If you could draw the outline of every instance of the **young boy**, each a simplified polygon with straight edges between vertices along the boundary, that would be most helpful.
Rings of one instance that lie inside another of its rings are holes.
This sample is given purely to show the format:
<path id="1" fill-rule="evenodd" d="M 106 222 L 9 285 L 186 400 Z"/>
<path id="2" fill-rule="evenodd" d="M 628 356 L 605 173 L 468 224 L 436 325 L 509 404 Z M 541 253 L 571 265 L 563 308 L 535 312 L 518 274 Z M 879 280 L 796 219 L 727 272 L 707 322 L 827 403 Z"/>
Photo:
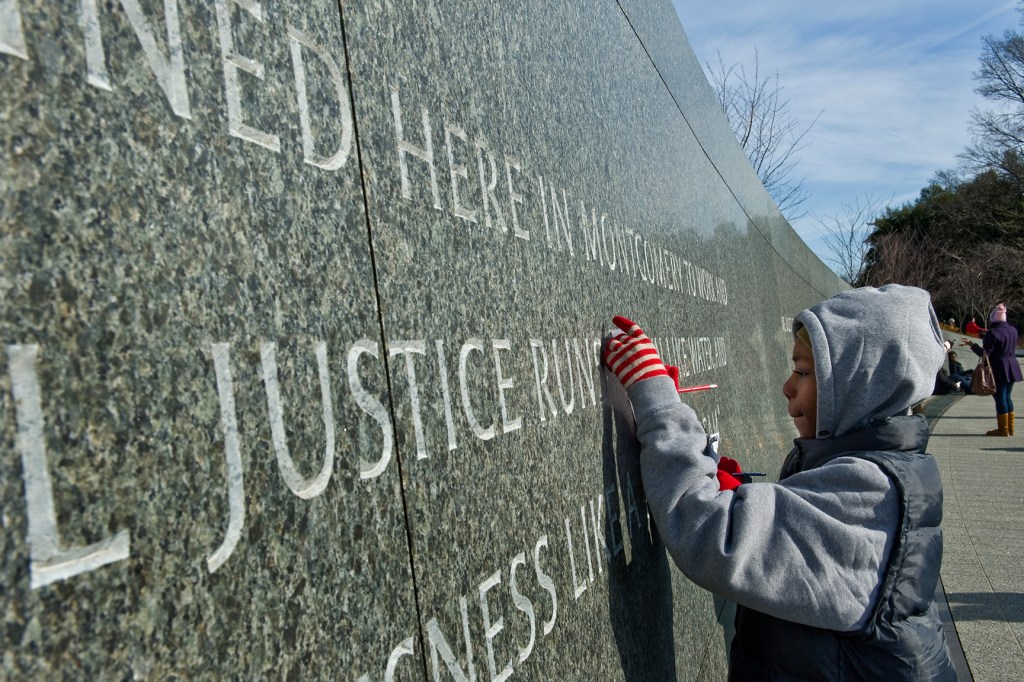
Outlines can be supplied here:
<path id="1" fill-rule="evenodd" d="M 942 557 L 941 514 L 942 488 L 937 465 L 924 451 L 929 436 L 925 418 L 909 414 L 911 406 L 929 396 L 944 355 L 941 334 L 927 292 L 912 287 L 889 286 L 849 290 L 800 313 L 794 320 L 793 371 L 782 389 L 799 436 L 783 464 L 778 483 L 720 485 L 715 461 L 703 455 L 708 439 L 692 409 L 681 403 L 673 381 L 650 341 L 637 325 L 619 316 L 613 321 L 625 334 L 609 340 L 604 361 L 626 387 L 636 418 L 645 493 L 658 531 L 677 565 L 693 582 L 738 605 L 730 656 L 730 680 L 956 680 L 933 599 Z"/>

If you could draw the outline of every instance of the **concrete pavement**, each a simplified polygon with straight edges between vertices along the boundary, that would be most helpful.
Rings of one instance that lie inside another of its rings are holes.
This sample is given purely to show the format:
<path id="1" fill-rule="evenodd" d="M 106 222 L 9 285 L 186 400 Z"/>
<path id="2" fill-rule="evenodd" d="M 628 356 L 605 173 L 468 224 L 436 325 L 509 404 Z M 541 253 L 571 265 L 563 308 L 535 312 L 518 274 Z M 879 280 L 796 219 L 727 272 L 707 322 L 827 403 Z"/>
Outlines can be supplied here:
<path id="1" fill-rule="evenodd" d="M 996 428 L 993 398 L 969 395 L 961 397 L 936 397 L 929 411 L 933 429 L 928 450 L 939 462 L 944 488 L 944 552 L 941 577 L 952 626 L 946 633 L 952 649 L 961 646 L 960 678 L 982 681 L 1024 681 L 1024 436 L 1018 423 L 1017 435 L 1009 438 L 986 437 L 984 432 Z M 1020 407 L 1024 410 L 1024 396 L 1019 396 Z M 955 660 L 960 654 L 953 650 Z"/>

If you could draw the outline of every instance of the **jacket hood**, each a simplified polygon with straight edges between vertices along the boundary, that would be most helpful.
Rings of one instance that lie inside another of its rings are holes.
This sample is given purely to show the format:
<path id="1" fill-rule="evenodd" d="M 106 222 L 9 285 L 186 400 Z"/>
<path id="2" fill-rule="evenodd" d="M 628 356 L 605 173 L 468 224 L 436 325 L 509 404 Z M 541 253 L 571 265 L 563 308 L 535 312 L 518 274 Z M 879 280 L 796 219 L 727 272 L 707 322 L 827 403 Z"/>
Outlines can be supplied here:
<path id="1" fill-rule="evenodd" d="M 892 284 L 877 288 L 868 287 L 845 291 L 798 314 L 793 321 L 793 334 L 805 327 L 810 339 L 814 358 L 817 387 L 817 417 L 816 434 L 818 438 L 836 437 L 873 421 L 907 413 L 912 406 L 931 395 L 937 374 L 945 355 L 941 332 L 927 292 L 917 288 Z"/>

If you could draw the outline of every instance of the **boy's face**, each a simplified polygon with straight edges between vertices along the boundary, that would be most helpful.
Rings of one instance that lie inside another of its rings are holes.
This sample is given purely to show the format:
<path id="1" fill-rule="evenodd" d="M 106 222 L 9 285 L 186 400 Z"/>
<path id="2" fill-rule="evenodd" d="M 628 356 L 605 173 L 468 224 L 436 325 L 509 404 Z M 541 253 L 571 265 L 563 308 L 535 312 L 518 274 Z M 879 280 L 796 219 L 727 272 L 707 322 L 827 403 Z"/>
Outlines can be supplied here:
<path id="1" fill-rule="evenodd" d="M 792 373 L 783 386 L 783 393 L 788 402 L 788 411 L 802 439 L 815 439 L 817 400 L 817 389 L 813 354 L 811 348 L 799 340 L 795 340 L 792 357 L 794 368 Z"/>

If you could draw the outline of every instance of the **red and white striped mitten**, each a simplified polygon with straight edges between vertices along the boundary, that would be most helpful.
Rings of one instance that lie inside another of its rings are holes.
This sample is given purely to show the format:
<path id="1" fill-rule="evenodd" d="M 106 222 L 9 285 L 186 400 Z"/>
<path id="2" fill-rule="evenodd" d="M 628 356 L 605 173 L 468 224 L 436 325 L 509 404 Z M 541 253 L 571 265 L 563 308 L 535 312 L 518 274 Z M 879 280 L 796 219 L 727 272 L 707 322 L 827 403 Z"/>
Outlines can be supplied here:
<path id="1" fill-rule="evenodd" d="M 605 364 L 619 379 L 626 389 L 630 388 L 635 382 L 657 376 L 668 376 L 669 374 L 655 347 L 649 338 L 637 324 L 624 317 L 616 316 L 612 322 L 624 333 L 609 340 L 604 358 Z"/>

